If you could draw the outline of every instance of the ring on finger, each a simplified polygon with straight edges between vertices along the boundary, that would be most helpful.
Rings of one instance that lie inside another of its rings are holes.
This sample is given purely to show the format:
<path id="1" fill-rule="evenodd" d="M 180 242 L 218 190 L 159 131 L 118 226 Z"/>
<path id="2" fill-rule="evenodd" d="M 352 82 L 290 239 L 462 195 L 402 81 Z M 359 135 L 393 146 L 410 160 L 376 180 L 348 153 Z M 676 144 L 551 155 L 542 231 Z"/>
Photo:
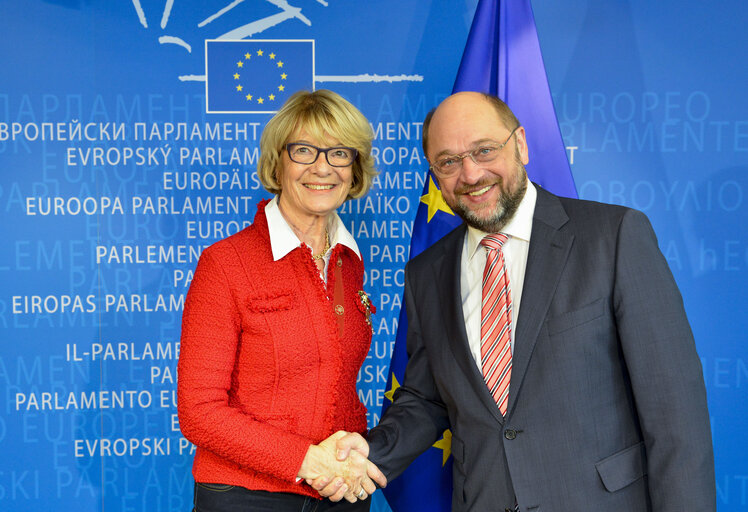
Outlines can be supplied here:
<path id="1" fill-rule="evenodd" d="M 358 492 L 357 497 L 362 500 L 366 498 L 367 495 L 364 489 L 363 488 Z"/>

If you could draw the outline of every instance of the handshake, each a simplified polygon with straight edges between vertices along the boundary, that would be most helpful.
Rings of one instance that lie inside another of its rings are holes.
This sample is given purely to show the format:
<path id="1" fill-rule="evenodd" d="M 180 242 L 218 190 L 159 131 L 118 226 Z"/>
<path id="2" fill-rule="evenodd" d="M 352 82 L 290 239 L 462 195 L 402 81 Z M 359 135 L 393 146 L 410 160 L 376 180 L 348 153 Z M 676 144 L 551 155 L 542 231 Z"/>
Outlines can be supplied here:
<path id="1" fill-rule="evenodd" d="M 387 482 L 386 478 L 376 465 L 368 460 L 369 446 L 360 434 L 339 431 L 317 445 L 312 445 L 307 452 L 297 477 L 304 480 L 324 497 L 336 502 L 344 498 L 352 504 L 358 500 L 364 500 L 376 490 L 377 486 L 385 487 Z"/>

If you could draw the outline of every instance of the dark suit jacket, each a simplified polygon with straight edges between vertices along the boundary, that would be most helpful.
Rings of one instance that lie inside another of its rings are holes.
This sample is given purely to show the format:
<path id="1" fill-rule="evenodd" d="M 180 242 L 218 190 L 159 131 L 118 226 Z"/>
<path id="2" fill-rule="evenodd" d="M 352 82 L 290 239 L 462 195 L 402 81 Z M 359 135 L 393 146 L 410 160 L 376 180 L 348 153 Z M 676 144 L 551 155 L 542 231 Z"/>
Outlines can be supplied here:
<path id="1" fill-rule="evenodd" d="M 507 417 L 501 416 L 469 351 L 460 298 L 460 260 L 466 226 L 459 227 L 409 263 L 406 269 L 405 300 L 408 316 L 408 364 L 404 381 L 393 404 L 369 435 L 372 459 L 391 480 L 448 428 L 452 429 L 453 511 L 493 511 L 519 504 L 522 511 L 666 512 L 715 511 L 716 503 L 712 445 L 702 370 L 679 292 L 649 222 L 642 213 L 627 208 L 558 197 L 538 188 L 519 319 L 517 323 Z"/>

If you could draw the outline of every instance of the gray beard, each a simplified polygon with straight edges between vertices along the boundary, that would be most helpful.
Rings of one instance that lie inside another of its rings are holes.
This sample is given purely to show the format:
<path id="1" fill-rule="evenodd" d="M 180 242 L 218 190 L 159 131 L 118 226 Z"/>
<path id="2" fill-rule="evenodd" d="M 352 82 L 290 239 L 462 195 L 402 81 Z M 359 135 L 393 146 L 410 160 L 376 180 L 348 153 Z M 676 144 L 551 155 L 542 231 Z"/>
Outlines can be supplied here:
<path id="1" fill-rule="evenodd" d="M 459 216 L 470 226 L 486 233 L 499 233 L 514 216 L 523 198 L 527 188 L 527 174 L 522 167 L 517 189 L 513 192 L 504 193 L 503 189 L 495 208 L 492 214 L 485 218 L 479 217 L 472 211 L 465 207 L 461 200 L 457 198 L 456 205 L 449 205 L 455 213 Z"/>

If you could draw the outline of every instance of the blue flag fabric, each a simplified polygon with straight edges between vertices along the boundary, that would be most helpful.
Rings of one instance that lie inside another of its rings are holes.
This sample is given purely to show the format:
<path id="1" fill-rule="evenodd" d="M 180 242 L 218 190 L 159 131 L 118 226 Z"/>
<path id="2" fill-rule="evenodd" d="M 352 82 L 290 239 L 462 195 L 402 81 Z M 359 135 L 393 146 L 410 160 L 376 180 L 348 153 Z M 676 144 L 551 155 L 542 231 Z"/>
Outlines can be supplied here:
<path id="1" fill-rule="evenodd" d="M 452 92 L 469 91 L 489 92 L 504 100 L 525 128 L 530 159 L 527 169 L 530 179 L 553 193 L 566 197 L 577 197 L 576 191 L 558 124 L 546 75 L 533 15 L 529 0 L 481 0 L 478 5 L 454 87 Z"/>
<path id="2" fill-rule="evenodd" d="M 294 92 L 304 89 L 314 90 L 314 45 L 312 40 L 206 40 L 206 100 L 208 113 L 275 113 Z"/>
<path id="3" fill-rule="evenodd" d="M 526 130 L 530 159 L 527 169 L 530 179 L 552 192 L 567 197 L 576 197 L 576 191 L 551 97 L 529 0 L 479 0 L 454 87 L 453 92 L 468 91 L 486 92 L 499 96 L 508 104 Z M 451 431 L 446 431 L 443 438 L 418 458 L 401 476 L 389 483 L 384 492 L 390 506 L 394 512 L 451 511 Z M 444 202 L 431 176 L 425 186 L 414 224 L 410 256 L 416 256 L 462 222 Z M 391 362 L 386 396 L 392 401 L 392 393 L 403 380 L 407 359 L 406 347 L 407 317 L 403 307 Z M 384 402 L 382 414 L 390 404 Z"/>

